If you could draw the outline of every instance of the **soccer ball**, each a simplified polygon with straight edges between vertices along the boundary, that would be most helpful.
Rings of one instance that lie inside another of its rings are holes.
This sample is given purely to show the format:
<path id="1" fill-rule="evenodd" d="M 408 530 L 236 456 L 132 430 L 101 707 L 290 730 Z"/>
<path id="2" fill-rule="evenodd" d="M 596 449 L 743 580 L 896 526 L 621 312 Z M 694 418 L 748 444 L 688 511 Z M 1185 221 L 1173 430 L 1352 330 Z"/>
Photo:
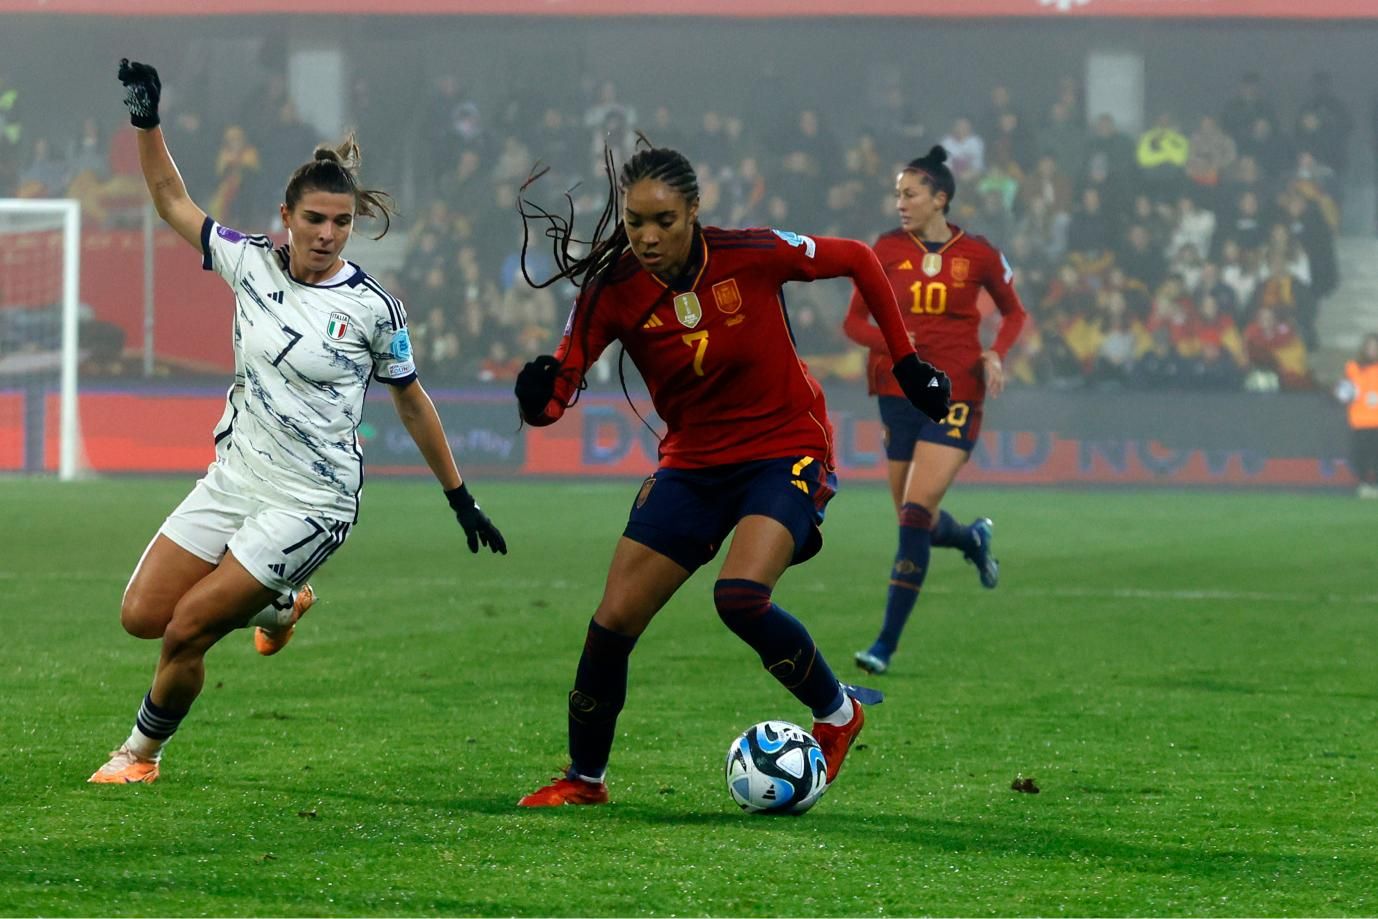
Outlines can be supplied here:
<path id="1" fill-rule="evenodd" d="M 731 796 L 742 809 L 751 813 L 775 813 L 802 814 L 815 804 L 827 787 L 825 757 L 816 739 L 798 725 L 782 721 L 765 721 L 752 726 L 733 741 L 728 750 L 725 768 L 725 778 Z"/>

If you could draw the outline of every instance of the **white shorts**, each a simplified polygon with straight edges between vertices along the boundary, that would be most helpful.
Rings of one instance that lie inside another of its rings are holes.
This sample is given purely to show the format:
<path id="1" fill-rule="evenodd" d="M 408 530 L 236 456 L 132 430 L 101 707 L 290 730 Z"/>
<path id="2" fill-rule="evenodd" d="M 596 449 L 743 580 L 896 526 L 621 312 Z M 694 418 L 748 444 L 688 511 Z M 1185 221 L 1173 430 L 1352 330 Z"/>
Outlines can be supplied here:
<path id="1" fill-rule="evenodd" d="M 348 522 L 269 505 L 249 492 L 219 464 L 214 464 L 165 521 L 158 531 L 194 555 L 211 564 L 219 564 L 227 550 L 262 584 L 283 594 L 298 589 L 346 539 L 353 525 Z"/>

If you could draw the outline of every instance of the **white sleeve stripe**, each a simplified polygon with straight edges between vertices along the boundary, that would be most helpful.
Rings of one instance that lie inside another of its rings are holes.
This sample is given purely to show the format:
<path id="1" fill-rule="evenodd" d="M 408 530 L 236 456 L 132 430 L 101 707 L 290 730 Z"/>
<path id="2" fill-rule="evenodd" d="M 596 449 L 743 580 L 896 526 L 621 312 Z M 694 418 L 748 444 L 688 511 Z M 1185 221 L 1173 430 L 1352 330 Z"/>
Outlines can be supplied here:
<path id="1" fill-rule="evenodd" d="M 369 276 L 365 275 L 363 281 L 364 285 L 379 296 L 385 303 L 389 311 L 393 324 L 394 331 L 407 327 L 400 302 L 390 294 Z"/>

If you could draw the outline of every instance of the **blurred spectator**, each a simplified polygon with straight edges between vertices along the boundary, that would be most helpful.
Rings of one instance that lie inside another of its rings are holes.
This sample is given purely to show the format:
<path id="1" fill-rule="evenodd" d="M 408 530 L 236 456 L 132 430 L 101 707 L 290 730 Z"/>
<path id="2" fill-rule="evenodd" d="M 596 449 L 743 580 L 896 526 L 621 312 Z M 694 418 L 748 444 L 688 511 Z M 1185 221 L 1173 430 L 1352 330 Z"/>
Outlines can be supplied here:
<path id="1" fill-rule="evenodd" d="M 1353 118 L 1348 108 L 1334 91 L 1330 71 L 1318 70 L 1311 76 L 1310 93 L 1300 106 L 1295 133 L 1298 149 L 1310 151 L 1314 156 L 1341 176 L 1347 171 L 1349 139 L 1353 129 Z"/>
<path id="2" fill-rule="evenodd" d="M 1261 247 L 1242 248 L 1234 239 L 1226 240 L 1221 252 L 1221 280 L 1234 291 L 1239 312 L 1244 313 L 1247 307 L 1253 305 L 1255 293 L 1263 278 Z"/>
<path id="3" fill-rule="evenodd" d="M 170 117 L 164 116 L 162 126 L 167 137 L 169 149 L 176 151 L 176 162 L 191 197 L 195 200 L 207 200 L 213 195 L 216 141 L 204 124 L 200 113 L 190 108 L 183 108 Z M 311 151 L 300 151 L 301 161 L 305 161 Z M 282 176 L 284 188 L 287 176 Z"/>
<path id="4" fill-rule="evenodd" d="M 1079 180 L 1083 175 L 1086 164 L 1087 148 L 1087 133 L 1083 124 L 1077 117 L 1071 104 L 1063 99 L 1051 105 L 1049 119 L 1037 129 L 1039 154 L 1052 157 L 1060 173 Z"/>
<path id="5" fill-rule="evenodd" d="M 1226 104 L 1221 114 L 1220 125 L 1237 143 L 1253 131 L 1257 121 L 1263 120 L 1269 123 L 1270 129 L 1276 125 L 1276 112 L 1270 100 L 1263 95 L 1258 73 L 1250 72 L 1244 74 L 1235 93 Z"/>
<path id="6" fill-rule="evenodd" d="M 1292 169 L 1295 163 L 1295 147 L 1289 138 L 1279 132 L 1271 119 L 1259 117 L 1253 122 L 1242 136 L 1234 138 L 1240 159 L 1249 158 L 1254 162 L 1262 174 L 1270 178 L 1277 178 Z"/>
<path id="7" fill-rule="evenodd" d="M 1108 290 L 1105 295 L 1103 313 L 1100 324 L 1100 335 L 1089 380 L 1094 383 L 1126 385 L 1130 382 L 1134 363 L 1144 331 L 1128 310 L 1123 293 L 1117 290 Z"/>
<path id="8" fill-rule="evenodd" d="M 1322 213 L 1320 207 L 1295 189 L 1283 196 L 1282 201 L 1286 229 L 1307 257 L 1312 293 L 1319 302 L 1334 293 L 1339 283 L 1339 271 L 1334 232 Z"/>
<path id="9" fill-rule="evenodd" d="M 1069 251 L 1081 253 L 1097 253 L 1106 251 L 1110 244 L 1111 224 L 1103 209 L 1100 192 L 1095 187 L 1087 187 L 1082 192 L 1080 206 L 1072 213 L 1068 231 L 1068 240 L 1067 244 Z"/>
<path id="10" fill-rule="evenodd" d="M 243 128 L 233 124 L 225 130 L 216 159 L 217 186 L 207 209 L 209 215 L 224 225 L 260 230 L 266 227 L 245 224 L 245 219 L 250 216 L 245 206 L 247 196 L 262 170 L 258 149 L 250 143 Z"/>
<path id="11" fill-rule="evenodd" d="M 1232 241 L 1241 247 L 1251 249 L 1263 245 L 1267 238 L 1267 225 L 1260 211 L 1260 202 L 1257 192 L 1248 189 L 1239 195 L 1232 208 L 1226 211 L 1226 216 L 1216 237 L 1222 246 L 1226 240 Z"/>
<path id="12" fill-rule="evenodd" d="M 1188 376 L 1195 385 L 1202 388 L 1225 389 L 1238 389 L 1242 378 L 1242 372 L 1247 362 L 1243 340 L 1232 316 L 1221 310 L 1219 303 L 1214 296 L 1207 294 L 1198 300 L 1197 318 L 1194 329 L 1195 353 L 1187 362 Z"/>
<path id="13" fill-rule="evenodd" d="M 1283 389 L 1305 389 L 1311 386 L 1305 346 L 1290 324 L 1279 318 L 1273 307 L 1263 305 L 1258 308 L 1254 321 L 1245 329 L 1244 339 L 1251 364 L 1266 374 L 1271 374 Z"/>
<path id="14" fill-rule="evenodd" d="M 1211 252 L 1211 244 L 1216 226 L 1216 218 L 1214 212 L 1199 207 L 1192 196 L 1183 194 L 1177 199 L 1177 222 L 1168 241 L 1166 253 L 1171 259 L 1180 248 L 1186 245 L 1194 246 L 1198 255 Z"/>
<path id="15" fill-rule="evenodd" d="M 1012 174 L 1022 174 L 1034 160 L 1036 148 L 1031 133 L 1023 123 L 1018 112 L 1010 110 L 1002 113 L 996 123 L 994 131 L 988 134 L 987 153 L 988 163 Z"/>
<path id="16" fill-rule="evenodd" d="M 1142 174 L 1143 181 L 1161 198 L 1175 197 L 1182 187 L 1190 148 L 1188 138 L 1177 128 L 1174 117 L 1169 113 L 1161 113 L 1153 125 L 1140 136 L 1136 150 L 1136 162 Z"/>
<path id="17" fill-rule="evenodd" d="M 1199 186 L 1214 188 L 1220 185 L 1227 170 L 1234 162 L 1237 156 L 1237 147 L 1234 140 L 1220 128 L 1215 119 L 1209 115 L 1204 115 L 1189 140 L 1189 154 L 1185 169 L 1188 178 Z"/>
<path id="18" fill-rule="evenodd" d="M 985 141 L 975 133 L 970 118 L 958 117 L 947 135 L 939 141 L 948 153 L 948 165 L 959 183 L 985 170 Z"/>
<path id="19" fill-rule="evenodd" d="M 490 342 L 486 353 L 479 365 L 477 378 L 480 382 L 491 383 L 509 383 L 515 380 L 524 363 L 523 359 L 511 354 L 506 343 L 499 338 Z"/>
<path id="20" fill-rule="evenodd" d="M 1149 347 L 1138 357 L 1132 368 L 1131 383 L 1137 387 L 1147 389 L 1178 388 L 1185 376 L 1185 362 L 1173 345 L 1170 328 L 1161 326 L 1149 333 Z"/>
<path id="21" fill-rule="evenodd" d="M 1266 275 L 1255 295 L 1255 302 L 1259 309 L 1266 307 L 1272 309 L 1280 320 L 1299 332 L 1306 346 L 1312 348 L 1316 345 L 1315 337 L 1316 301 L 1304 276 L 1305 264 L 1296 260 L 1296 256 L 1305 257 L 1298 247 L 1270 243 L 1266 258 Z M 1293 256 L 1293 262 L 1288 261 L 1289 251 Z"/>
<path id="22" fill-rule="evenodd" d="M 1351 431 L 1352 454 L 1351 469 L 1358 482 L 1357 493 L 1360 498 L 1378 498 L 1378 334 L 1370 333 L 1363 337 L 1358 354 L 1344 366 L 1344 376 L 1336 388 L 1336 396 L 1348 406 L 1347 417 Z"/>
<path id="23" fill-rule="evenodd" d="M 0 196 L 4 196 L 17 185 L 18 173 L 21 167 L 24 134 L 20 114 L 20 88 L 8 79 L 4 71 L 0 71 Z M 0 66 L 4 66 L 4 61 L 0 59 Z"/>
<path id="24" fill-rule="evenodd" d="M 53 156 L 47 137 L 34 137 L 31 156 L 27 164 L 19 174 L 17 196 L 35 198 L 58 197 L 65 193 L 68 176 L 68 168 L 65 162 Z"/>
<path id="25" fill-rule="evenodd" d="M 1126 235 L 1126 244 L 1117 254 L 1117 262 L 1128 276 L 1140 281 L 1150 288 L 1156 288 L 1167 272 L 1166 261 L 1160 248 L 1154 245 L 1147 229 L 1140 223 L 1131 225 Z"/>

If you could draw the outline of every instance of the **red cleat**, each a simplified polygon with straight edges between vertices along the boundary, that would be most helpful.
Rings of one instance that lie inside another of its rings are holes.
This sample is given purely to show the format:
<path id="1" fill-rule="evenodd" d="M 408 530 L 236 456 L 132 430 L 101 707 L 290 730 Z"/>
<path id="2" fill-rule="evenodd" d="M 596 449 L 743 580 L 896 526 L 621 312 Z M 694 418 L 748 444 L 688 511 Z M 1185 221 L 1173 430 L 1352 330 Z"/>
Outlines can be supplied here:
<path id="1" fill-rule="evenodd" d="M 550 807 L 568 804 L 579 805 L 595 805 L 608 803 L 608 794 L 606 784 L 602 782 L 590 782 L 582 779 L 570 777 L 559 777 L 551 784 L 521 798 L 518 802 L 519 807 Z"/>
<path id="2" fill-rule="evenodd" d="M 821 747 L 827 767 L 827 781 L 830 786 L 835 779 L 850 748 L 863 727 L 865 721 L 863 707 L 861 703 L 853 699 L 854 713 L 852 719 L 845 725 L 840 727 L 820 722 L 814 722 L 811 732 Z"/>

